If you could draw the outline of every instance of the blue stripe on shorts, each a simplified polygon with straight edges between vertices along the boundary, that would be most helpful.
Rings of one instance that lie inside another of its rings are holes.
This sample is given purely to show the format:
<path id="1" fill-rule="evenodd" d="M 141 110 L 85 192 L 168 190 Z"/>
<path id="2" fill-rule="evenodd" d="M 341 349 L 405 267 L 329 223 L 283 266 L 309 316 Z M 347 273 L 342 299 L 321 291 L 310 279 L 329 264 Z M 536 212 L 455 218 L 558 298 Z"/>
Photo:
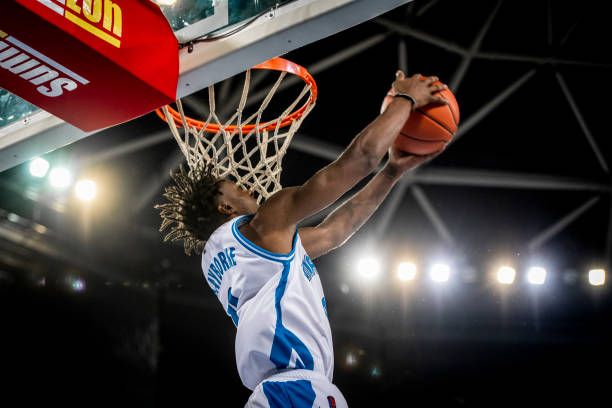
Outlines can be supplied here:
<path id="1" fill-rule="evenodd" d="M 310 381 L 306 380 L 295 380 L 297 381 L 277 382 L 271 381 L 263 383 L 263 390 L 268 402 L 270 408 L 312 408 L 316 395 Z"/>

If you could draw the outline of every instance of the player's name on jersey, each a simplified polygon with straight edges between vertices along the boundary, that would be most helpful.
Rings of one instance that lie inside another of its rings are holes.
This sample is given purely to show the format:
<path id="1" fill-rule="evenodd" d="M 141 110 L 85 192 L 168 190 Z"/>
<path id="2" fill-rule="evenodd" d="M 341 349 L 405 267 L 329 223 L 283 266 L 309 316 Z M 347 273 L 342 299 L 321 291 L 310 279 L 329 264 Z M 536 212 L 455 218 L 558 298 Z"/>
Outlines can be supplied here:
<path id="1" fill-rule="evenodd" d="M 304 274 L 308 281 L 312 281 L 311 280 L 318 272 L 314 264 L 311 260 L 308 255 L 304 255 L 303 261 L 302 264 L 302 269 Z"/>
<path id="2" fill-rule="evenodd" d="M 41 95 L 54 98 L 63 95 L 65 91 L 73 91 L 77 89 L 79 83 L 87 85 L 89 81 L 61 64 L 6 33 L 0 29 L 0 68 L 7 70 L 22 80 L 29 81 Z"/>
<path id="3" fill-rule="evenodd" d="M 217 294 L 222 282 L 223 276 L 226 271 L 237 265 L 235 258 L 235 247 L 228 247 L 219 252 L 214 256 L 207 269 L 207 280 L 215 294 Z"/>

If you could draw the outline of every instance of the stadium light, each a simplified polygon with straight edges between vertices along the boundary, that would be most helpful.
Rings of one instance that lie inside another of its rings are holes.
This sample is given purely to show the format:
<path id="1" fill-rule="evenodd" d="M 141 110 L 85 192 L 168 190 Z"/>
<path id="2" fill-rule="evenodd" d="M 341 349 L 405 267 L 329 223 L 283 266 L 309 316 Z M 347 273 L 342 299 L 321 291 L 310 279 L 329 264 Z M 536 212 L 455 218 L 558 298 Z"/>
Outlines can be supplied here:
<path id="1" fill-rule="evenodd" d="M 362 277 L 369 279 L 375 278 L 379 274 L 381 270 L 381 266 L 379 261 L 373 258 L 364 258 L 359 261 L 357 266 L 358 272 Z"/>
<path id="2" fill-rule="evenodd" d="M 431 279 L 435 282 L 439 282 L 440 283 L 449 281 L 450 271 L 450 266 L 446 264 L 442 263 L 438 263 L 433 265 L 430 271 L 430 275 Z"/>
<path id="3" fill-rule="evenodd" d="M 50 165 L 48 161 L 42 158 L 36 158 L 30 162 L 29 170 L 31 175 L 34 177 L 41 178 L 45 177 L 49 169 Z"/>
<path id="4" fill-rule="evenodd" d="M 90 201 L 94 199 L 96 195 L 97 190 L 96 189 L 96 184 L 91 180 L 81 180 L 76 183 L 75 192 L 78 198 L 84 201 Z"/>
<path id="5" fill-rule="evenodd" d="M 69 289 L 73 291 L 74 292 L 84 292 L 86 288 L 86 283 L 84 279 L 77 277 L 68 275 L 64 277 L 65 282 Z"/>
<path id="6" fill-rule="evenodd" d="M 71 282 L 71 287 L 73 291 L 78 292 L 83 292 L 85 289 L 85 282 L 81 279 L 76 279 Z"/>
<path id="7" fill-rule="evenodd" d="M 399 280 L 405 281 L 414 280 L 416 275 L 417 269 L 415 264 L 410 262 L 403 262 L 398 265 L 397 273 Z"/>
<path id="8" fill-rule="evenodd" d="M 67 169 L 60 167 L 56 167 L 51 170 L 49 174 L 50 182 L 53 187 L 60 188 L 66 188 L 71 183 L 72 177 L 70 173 Z"/>
<path id="9" fill-rule="evenodd" d="M 178 0 L 154 0 L 155 2 L 156 3 L 163 6 L 170 6 L 174 5 L 177 1 Z"/>
<path id="10" fill-rule="evenodd" d="M 349 352 L 347 355 L 346 360 L 346 364 L 348 367 L 352 367 L 356 365 L 357 363 L 357 359 L 354 354 Z"/>
<path id="11" fill-rule="evenodd" d="M 499 283 L 509 285 L 513 283 L 516 275 L 516 271 L 514 268 L 507 266 L 503 266 L 498 269 L 497 278 Z"/>
<path id="12" fill-rule="evenodd" d="M 530 283 L 534 285 L 543 285 L 546 279 L 546 271 L 544 268 L 540 267 L 532 267 L 528 270 L 528 274 L 527 278 L 529 282 Z"/>
<path id="13" fill-rule="evenodd" d="M 605 270 L 603 269 L 594 269 L 590 270 L 588 275 L 589 283 L 594 286 L 599 286 L 604 285 L 605 281 Z"/>

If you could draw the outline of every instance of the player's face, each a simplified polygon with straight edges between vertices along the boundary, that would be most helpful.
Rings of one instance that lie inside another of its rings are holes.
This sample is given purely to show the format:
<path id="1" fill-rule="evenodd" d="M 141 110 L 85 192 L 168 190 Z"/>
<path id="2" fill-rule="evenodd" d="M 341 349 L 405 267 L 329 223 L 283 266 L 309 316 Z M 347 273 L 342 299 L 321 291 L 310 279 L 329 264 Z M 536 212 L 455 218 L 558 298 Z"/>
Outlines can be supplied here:
<path id="1" fill-rule="evenodd" d="M 258 211 L 259 206 L 252 190 L 245 190 L 237 186 L 236 183 L 229 181 L 222 181 L 219 187 L 220 193 L 220 202 L 221 204 L 225 203 L 230 205 L 238 214 L 252 214 Z"/>

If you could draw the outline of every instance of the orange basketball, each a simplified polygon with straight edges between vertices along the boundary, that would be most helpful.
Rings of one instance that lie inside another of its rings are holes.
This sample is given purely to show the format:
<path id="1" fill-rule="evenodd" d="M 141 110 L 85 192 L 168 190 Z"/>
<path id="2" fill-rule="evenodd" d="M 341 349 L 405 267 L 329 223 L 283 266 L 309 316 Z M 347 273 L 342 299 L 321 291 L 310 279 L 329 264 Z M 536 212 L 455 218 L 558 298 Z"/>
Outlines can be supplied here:
<path id="1" fill-rule="evenodd" d="M 449 103 L 445 105 L 437 104 L 431 104 L 418 108 L 412 112 L 394 143 L 396 147 L 405 152 L 417 155 L 425 155 L 433 153 L 446 147 L 456 133 L 460 118 L 458 104 L 452 92 L 447 88 L 434 94 L 443 98 Z M 391 102 L 395 93 L 392 88 L 382 102 L 381 114 Z M 441 84 L 439 81 L 433 84 Z"/>

